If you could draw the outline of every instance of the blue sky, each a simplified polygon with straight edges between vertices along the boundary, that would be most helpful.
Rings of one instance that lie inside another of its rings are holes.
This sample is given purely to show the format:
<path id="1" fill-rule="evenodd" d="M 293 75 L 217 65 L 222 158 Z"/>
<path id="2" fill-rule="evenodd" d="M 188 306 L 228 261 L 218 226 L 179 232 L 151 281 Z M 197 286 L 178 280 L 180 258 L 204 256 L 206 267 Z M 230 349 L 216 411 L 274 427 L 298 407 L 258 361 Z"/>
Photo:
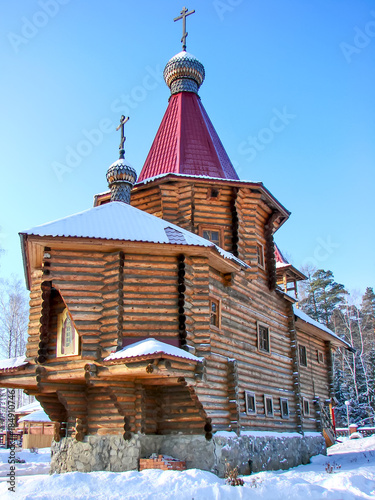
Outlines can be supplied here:
<path id="1" fill-rule="evenodd" d="M 241 179 L 261 181 L 292 214 L 289 220 L 276 234 L 276 242 L 298 268 L 307 263 L 333 271 L 336 280 L 352 290 L 363 292 L 367 286 L 375 286 L 373 202 L 375 181 L 374 165 L 375 155 L 375 3 L 369 0 L 215 0 L 186 5 L 197 12 L 187 20 L 187 50 L 200 59 L 206 70 L 206 79 L 200 91 L 202 101 Z M 95 194 L 107 190 L 105 175 L 109 166 L 118 156 L 119 135 L 115 132 L 121 113 L 131 116 L 126 128 L 126 157 L 139 173 L 167 106 L 169 91 L 162 79 L 162 71 L 169 58 L 180 51 L 181 23 L 172 23 L 184 4 L 170 0 L 154 2 L 59 0 L 18 0 L 14 2 L 1 2 L 0 31 L 0 58 L 2 62 L 0 123 L 1 153 L 0 245 L 6 251 L 0 258 L 0 276 L 23 275 L 18 231 L 90 208 Z"/>

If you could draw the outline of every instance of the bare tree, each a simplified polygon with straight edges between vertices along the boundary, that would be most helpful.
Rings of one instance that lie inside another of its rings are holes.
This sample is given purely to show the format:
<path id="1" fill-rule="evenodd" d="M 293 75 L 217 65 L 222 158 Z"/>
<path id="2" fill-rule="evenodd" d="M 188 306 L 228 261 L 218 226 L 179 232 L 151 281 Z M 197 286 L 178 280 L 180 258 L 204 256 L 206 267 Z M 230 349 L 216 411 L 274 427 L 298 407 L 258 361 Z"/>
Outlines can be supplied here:
<path id="1" fill-rule="evenodd" d="M 26 290 L 21 281 L 14 276 L 9 281 L 2 280 L 0 286 L 0 358 L 13 358 L 25 355 L 26 345 L 26 338 L 28 323 L 28 302 Z M 9 395 L 8 391 L 0 390 L 0 423 L 7 428 L 8 416 L 8 399 Z M 24 403 L 25 399 L 27 399 L 22 390 L 16 390 L 15 395 L 15 404 L 16 408 Z"/>
<path id="2" fill-rule="evenodd" d="M 3 357 L 11 358 L 21 356 L 25 354 L 27 326 L 28 322 L 28 304 L 26 291 L 20 279 L 13 277 L 10 281 L 4 281 L 0 291 L 0 352 Z"/>

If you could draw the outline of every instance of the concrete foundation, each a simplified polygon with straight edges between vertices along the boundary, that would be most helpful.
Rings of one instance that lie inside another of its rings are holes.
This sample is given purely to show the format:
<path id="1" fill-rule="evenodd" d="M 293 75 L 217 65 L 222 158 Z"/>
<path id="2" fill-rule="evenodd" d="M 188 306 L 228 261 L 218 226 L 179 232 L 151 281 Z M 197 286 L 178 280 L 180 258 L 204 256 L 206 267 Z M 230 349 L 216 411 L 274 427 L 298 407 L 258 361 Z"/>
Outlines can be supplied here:
<path id="1" fill-rule="evenodd" d="M 86 436 L 83 442 L 78 442 L 72 438 L 64 438 L 59 442 L 52 442 L 51 451 L 51 473 L 60 473 L 74 471 L 87 472 L 103 470 L 117 472 L 131 470 L 138 470 L 139 458 L 145 458 L 154 453 L 168 455 L 185 461 L 188 468 L 197 468 L 213 472 L 221 477 L 225 475 L 226 468 L 238 466 L 240 473 L 245 474 L 266 470 L 288 469 L 295 466 L 308 463 L 312 455 L 327 453 L 324 438 L 319 434 L 313 434 L 303 437 L 297 434 L 252 435 L 249 431 L 238 437 L 233 433 L 216 433 L 211 441 L 206 441 L 205 436 L 193 435 L 149 435 L 137 434 L 132 437 L 130 441 L 126 441 L 120 436 Z"/>

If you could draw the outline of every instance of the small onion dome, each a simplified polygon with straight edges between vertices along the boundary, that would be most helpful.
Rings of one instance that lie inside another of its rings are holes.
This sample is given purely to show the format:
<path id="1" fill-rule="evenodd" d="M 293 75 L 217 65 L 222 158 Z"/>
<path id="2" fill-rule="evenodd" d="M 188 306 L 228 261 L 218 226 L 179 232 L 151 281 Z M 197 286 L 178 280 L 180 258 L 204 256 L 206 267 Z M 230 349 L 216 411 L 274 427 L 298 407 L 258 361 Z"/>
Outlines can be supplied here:
<path id="1" fill-rule="evenodd" d="M 108 170 L 106 176 L 111 193 L 111 201 L 120 201 L 129 204 L 130 202 L 130 198 L 131 190 L 136 181 L 137 177 L 135 169 L 124 159 L 120 158 L 111 165 Z"/>
<path id="2" fill-rule="evenodd" d="M 184 91 L 197 93 L 205 78 L 205 72 L 203 64 L 191 54 L 185 51 L 181 51 L 169 60 L 165 67 L 163 75 L 166 83 L 171 90 L 171 94 L 175 94 Z"/>

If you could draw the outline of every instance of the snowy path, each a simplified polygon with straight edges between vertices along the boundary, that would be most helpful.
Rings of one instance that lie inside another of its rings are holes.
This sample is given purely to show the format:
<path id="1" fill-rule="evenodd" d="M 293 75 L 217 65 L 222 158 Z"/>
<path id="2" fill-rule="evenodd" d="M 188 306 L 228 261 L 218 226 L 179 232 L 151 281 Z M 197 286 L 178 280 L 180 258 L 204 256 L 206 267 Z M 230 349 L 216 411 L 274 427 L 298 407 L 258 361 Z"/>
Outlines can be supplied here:
<path id="1" fill-rule="evenodd" d="M 244 500 L 249 499 L 276 500 L 319 500 L 323 499 L 338 500 L 375 499 L 375 436 L 344 442 L 329 449 L 329 456 L 314 457 L 311 464 L 286 471 L 264 472 L 244 477 L 245 485 L 241 487 L 228 486 L 225 481 L 208 472 L 192 469 L 182 472 L 153 470 L 118 473 L 105 472 L 81 473 L 77 472 L 59 475 L 17 476 L 15 493 L 8 492 L 6 482 L 0 482 L 0 498 L 5 500 L 10 499 L 35 500 L 101 499 L 150 500 Z M 36 456 L 23 451 L 20 456 L 29 462 L 18 472 L 35 474 L 48 464 L 48 453 L 44 450 Z M 1 450 L 0 454 L 1 470 L 6 464 L 6 450 Z M 332 467 L 332 474 L 326 471 Z"/>

